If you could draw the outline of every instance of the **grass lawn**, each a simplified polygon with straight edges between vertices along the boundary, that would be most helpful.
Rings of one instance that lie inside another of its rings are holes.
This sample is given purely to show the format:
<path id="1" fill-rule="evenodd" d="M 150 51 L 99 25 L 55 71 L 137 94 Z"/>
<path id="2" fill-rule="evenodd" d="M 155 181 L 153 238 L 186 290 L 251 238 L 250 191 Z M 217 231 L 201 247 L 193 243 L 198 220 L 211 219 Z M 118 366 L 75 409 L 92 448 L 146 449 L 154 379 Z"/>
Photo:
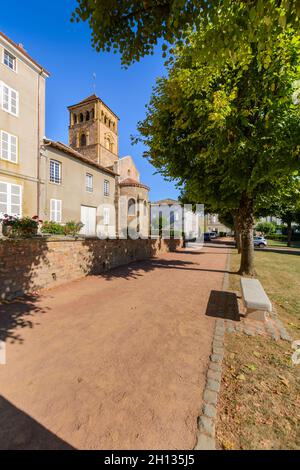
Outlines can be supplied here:
<path id="1" fill-rule="evenodd" d="M 287 242 L 282 241 L 270 240 L 268 238 L 268 246 L 273 247 L 271 246 L 278 247 L 287 247 Z M 300 241 L 296 241 L 291 243 L 291 248 L 300 248 Z"/>
<path id="2" fill-rule="evenodd" d="M 249 337 L 243 334 L 227 334 L 225 347 L 226 351 L 223 369 L 222 386 L 220 397 L 217 430 L 217 437 L 220 447 L 224 449 L 300 449 L 300 365 L 294 365 L 290 359 L 293 352 L 290 342 L 278 341 L 263 337 Z M 266 252 L 255 252 L 257 274 L 284 324 L 294 339 L 300 339 L 300 256 L 295 255 Z M 230 290 L 239 292 L 239 276 L 230 274 Z M 237 270 L 240 256 L 234 253 L 231 259 L 231 271 Z"/>

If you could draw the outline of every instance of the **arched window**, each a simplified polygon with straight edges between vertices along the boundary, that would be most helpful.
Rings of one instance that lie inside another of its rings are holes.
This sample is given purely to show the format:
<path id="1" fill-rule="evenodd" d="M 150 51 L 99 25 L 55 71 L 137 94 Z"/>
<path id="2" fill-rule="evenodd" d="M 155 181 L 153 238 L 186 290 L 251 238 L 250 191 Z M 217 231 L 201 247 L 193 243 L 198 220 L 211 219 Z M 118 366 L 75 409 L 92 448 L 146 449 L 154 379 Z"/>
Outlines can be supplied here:
<path id="1" fill-rule="evenodd" d="M 91 119 L 94 119 L 95 115 L 94 108 L 93 108 L 90 113 Z"/>
<path id="2" fill-rule="evenodd" d="M 81 134 L 80 141 L 80 146 L 83 147 L 87 145 L 87 139 L 86 134 Z"/>
<path id="3" fill-rule="evenodd" d="M 75 114 L 73 114 L 73 123 L 74 125 L 77 124 L 77 115 Z"/>
<path id="4" fill-rule="evenodd" d="M 128 202 L 128 216 L 134 216 L 136 213 L 136 204 L 134 199 L 130 199 Z"/>
<path id="5" fill-rule="evenodd" d="M 89 121 L 90 119 L 90 113 L 88 110 L 86 113 L 86 121 Z"/>
<path id="6" fill-rule="evenodd" d="M 82 113 L 81 112 L 79 118 L 80 122 L 83 122 L 84 121 L 84 117 Z"/>
<path id="7" fill-rule="evenodd" d="M 131 171 L 129 168 L 127 172 L 128 177 L 132 176 L 131 175 Z"/>
<path id="8" fill-rule="evenodd" d="M 112 142 L 110 142 L 109 149 L 113 154 L 114 151 L 114 143 Z"/>
<path id="9" fill-rule="evenodd" d="M 105 137 L 105 146 L 109 151 L 110 147 L 110 139 L 107 137 Z"/>

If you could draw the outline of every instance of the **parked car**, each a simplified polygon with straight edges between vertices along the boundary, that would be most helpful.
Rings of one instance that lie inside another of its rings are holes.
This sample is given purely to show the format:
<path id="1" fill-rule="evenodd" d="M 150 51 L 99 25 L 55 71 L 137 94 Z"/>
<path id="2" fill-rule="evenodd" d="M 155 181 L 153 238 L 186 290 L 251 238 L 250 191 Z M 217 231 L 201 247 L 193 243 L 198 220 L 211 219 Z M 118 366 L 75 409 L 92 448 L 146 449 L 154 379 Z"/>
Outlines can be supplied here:
<path id="1" fill-rule="evenodd" d="M 211 239 L 211 234 L 209 232 L 205 232 L 207 233 L 204 233 L 204 241 L 210 241 Z"/>
<path id="2" fill-rule="evenodd" d="M 214 239 L 218 237 L 218 234 L 215 232 L 210 232 L 210 239 Z"/>
<path id="3" fill-rule="evenodd" d="M 254 239 L 254 246 L 257 247 L 263 248 L 267 247 L 267 240 L 262 236 L 255 236 Z"/>

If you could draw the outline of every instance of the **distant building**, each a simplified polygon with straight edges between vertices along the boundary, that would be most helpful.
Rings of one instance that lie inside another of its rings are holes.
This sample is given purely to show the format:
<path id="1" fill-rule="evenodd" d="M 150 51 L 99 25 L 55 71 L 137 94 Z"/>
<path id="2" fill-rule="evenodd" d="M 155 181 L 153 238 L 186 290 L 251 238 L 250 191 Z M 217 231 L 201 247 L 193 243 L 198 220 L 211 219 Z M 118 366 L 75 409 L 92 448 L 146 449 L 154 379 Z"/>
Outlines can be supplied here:
<path id="1" fill-rule="evenodd" d="M 207 232 L 224 233 L 230 233 L 231 229 L 227 227 L 219 221 L 219 217 L 218 214 L 205 214 L 205 229 Z"/>

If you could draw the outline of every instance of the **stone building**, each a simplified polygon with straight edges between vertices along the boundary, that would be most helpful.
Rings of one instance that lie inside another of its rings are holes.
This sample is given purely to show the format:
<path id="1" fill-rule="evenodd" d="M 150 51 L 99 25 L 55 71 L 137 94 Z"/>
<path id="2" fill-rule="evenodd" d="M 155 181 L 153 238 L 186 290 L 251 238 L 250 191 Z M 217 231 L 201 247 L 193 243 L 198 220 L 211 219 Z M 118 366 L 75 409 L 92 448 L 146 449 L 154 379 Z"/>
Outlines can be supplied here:
<path id="1" fill-rule="evenodd" d="M 40 213 L 40 189 L 42 184 L 40 174 L 40 147 L 45 131 L 45 92 L 46 80 L 49 76 L 48 72 L 29 55 L 21 44 L 16 44 L 0 31 L 0 218 L 6 213 L 16 216 L 28 215 L 32 216 Z"/>
<path id="2" fill-rule="evenodd" d="M 140 182 L 140 176 L 131 156 L 119 158 L 119 118 L 101 99 L 94 94 L 76 104 L 68 107 L 70 115 L 69 128 L 69 145 L 45 138 L 45 80 L 50 74 L 29 56 L 22 46 L 14 43 L 2 33 L 0 33 L 0 98 L 0 218 L 5 214 L 20 216 L 29 216 L 38 215 L 41 219 L 64 223 L 71 220 L 84 222 L 82 234 L 91 236 L 100 235 L 123 235 L 127 221 L 142 234 L 148 233 L 148 200 L 149 188 Z"/>

